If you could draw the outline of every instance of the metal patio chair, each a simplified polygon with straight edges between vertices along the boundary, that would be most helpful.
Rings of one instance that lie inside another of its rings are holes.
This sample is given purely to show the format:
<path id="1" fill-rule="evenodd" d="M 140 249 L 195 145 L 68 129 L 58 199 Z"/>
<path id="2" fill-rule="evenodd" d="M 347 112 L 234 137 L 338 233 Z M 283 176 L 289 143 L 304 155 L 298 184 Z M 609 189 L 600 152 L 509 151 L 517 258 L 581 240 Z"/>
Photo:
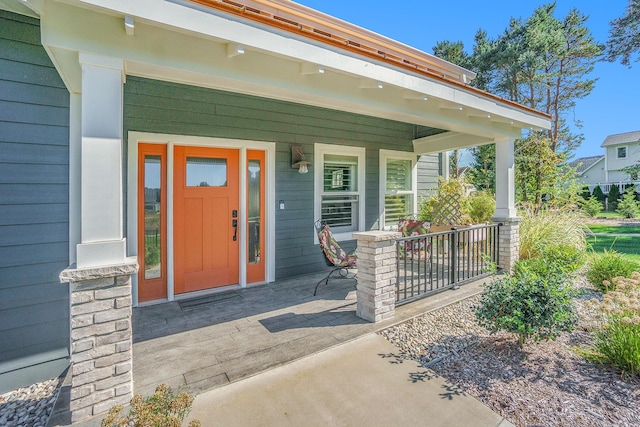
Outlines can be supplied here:
<path id="1" fill-rule="evenodd" d="M 319 220 L 314 224 L 318 237 L 319 243 L 327 265 L 332 268 L 328 275 L 318 282 L 314 290 L 314 296 L 316 295 L 319 285 L 323 282 L 327 285 L 329 280 L 334 272 L 338 272 L 338 276 L 334 275 L 333 278 L 348 279 L 353 279 L 356 275 L 349 276 L 348 268 L 356 268 L 357 258 L 356 253 L 347 254 L 340 246 L 333 236 L 330 228 L 326 221 Z"/>

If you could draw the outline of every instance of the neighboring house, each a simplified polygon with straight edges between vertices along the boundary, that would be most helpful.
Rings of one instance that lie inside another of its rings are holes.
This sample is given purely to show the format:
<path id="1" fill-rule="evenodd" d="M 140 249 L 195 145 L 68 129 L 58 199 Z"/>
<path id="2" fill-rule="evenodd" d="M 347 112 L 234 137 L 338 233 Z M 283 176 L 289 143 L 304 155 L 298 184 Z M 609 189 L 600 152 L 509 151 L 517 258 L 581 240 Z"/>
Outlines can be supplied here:
<path id="1" fill-rule="evenodd" d="M 604 172 L 605 157 L 603 154 L 598 156 L 594 156 L 579 158 L 569 163 L 569 166 L 576 169 L 578 180 L 591 188 L 601 182 L 605 182 L 605 170 Z"/>
<path id="2" fill-rule="evenodd" d="M 619 134 L 609 135 L 601 145 L 605 150 L 605 164 L 604 168 L 605 174 L 604 182 L 622 182 L 631 180 L 629 174 L 620 170 L 626 167 L 635 165 L 640 163 L 640 131 L 636 131 Z"/>
<path id="3" fill-rule="evenodd" d="M 633 181 L 630 175 L 621 170 L 626 167 L 640 164 L 640 131 L 636 131 L 619 134 L 609 135 L 600 146 L 606 150 L 604 155 L 579 158 L 571 162 L 570 166 L 575 167 L 580 181 L 589 187 L 591 193 L 596 186 L 600 186 L 604 193 L 608 194 L 611 185 L 617 185 L 620 191 L 624 192 L 624 186 L 633 183 L 638 184 L 638 181 Z"/>
<path id="4" fill-rule="evenodd" d="M 69 330 L 91 320 L 88 315 L 70 325 L 69 285 L 57 283 L 59 274 L 71 283 L 73 307 L 86 302 L 88 286 L 105 286 L 113 276 L 128 278 L 113 305 L 159 303 L 219 288 L 261 284 L 326 268 L 315 238 L 313 222 L 322 218 L 333 224 L 336 237 L 353 248 L 352 232 L 385 228 L 400 216 L 415 213 L 418 197 L 437 176 L 438 152 L 496 142 L 497 162 L 497 218 L 514 219 L 513 144 L 523 128 L 548 128 L 550 116 L 470 87 L 471 72 L 413 48 L 287 0 L 187 1 L 121 0 L 3 0 L 0 5 L 0 306 L 0 392 L 59 374 L 68 365 L 70 351 L 86 350 L 98 342 L 71 336 Z M 417 162 L 432 179 L 417 184 Z M 111 286 L 98 295 L 107 299 Z M 129 323 L 120 321 L 124 336 Z"/>

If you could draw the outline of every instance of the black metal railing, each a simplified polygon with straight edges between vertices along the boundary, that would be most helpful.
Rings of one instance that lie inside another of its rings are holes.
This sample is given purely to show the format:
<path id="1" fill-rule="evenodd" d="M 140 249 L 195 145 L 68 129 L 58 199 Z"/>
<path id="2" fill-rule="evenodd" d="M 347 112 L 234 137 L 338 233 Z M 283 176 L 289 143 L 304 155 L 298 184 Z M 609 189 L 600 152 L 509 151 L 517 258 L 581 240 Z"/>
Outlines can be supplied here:
<path id="1" fill-rule="evenodd" d="M 497 264 L 499 247 L 498 235 L 499 224 L 457 228 L 446 231 L 397 239 L 397 263 L 396 306 L 442 290 L 451 288 L 462 284 L 491 274 L 491 264 Z"/>

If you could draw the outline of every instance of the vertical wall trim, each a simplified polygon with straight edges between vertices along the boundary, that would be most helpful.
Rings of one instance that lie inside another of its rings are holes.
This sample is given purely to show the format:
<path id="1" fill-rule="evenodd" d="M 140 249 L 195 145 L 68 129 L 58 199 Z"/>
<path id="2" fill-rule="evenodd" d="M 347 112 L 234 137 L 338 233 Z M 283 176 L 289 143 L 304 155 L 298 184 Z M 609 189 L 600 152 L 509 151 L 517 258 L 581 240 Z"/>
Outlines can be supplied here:
<path id="1" fill-rule="evenodd" d="M 81 243 L 81 185 L 80 181 L 81 171 L 81 119 L 82 99 L 81 95 L 71 93 L 70 98 L 69 146 L 69 263 L 72 264 L 77 260 L 77 244 Z"/>

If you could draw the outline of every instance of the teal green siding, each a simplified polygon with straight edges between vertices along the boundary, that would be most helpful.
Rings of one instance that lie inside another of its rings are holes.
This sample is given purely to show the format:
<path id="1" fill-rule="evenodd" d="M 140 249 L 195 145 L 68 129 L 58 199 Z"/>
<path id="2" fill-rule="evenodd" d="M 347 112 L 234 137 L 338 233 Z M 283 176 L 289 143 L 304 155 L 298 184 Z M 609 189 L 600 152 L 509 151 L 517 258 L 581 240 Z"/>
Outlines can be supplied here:
<path id="1" fill-rule="evenodd" d="M 69 169 L 69 94 L 40 42 L 39 20 L 0 10 L 0 320 L 0 393 L 59 375 L 68 366 L 69 314 L 68 286 L 59 283 L 58 273 L 69 265 L 68 185 Z"/>
<path id="2" fill-rule="evenodd" d="M 125 86 L 125 106 L 124 113 L 125 131 L 150 132 L 276 142 L 276 178 L 275 199 L 285 201 L 286 210 L 276 210 L 276 279 L 313 272 L 326 267 L 318 246 L 314 244 L 313 232 L 314 196 L 313 170 L 303 176 L 291 167 L 291 144 L 302 145 L 308 161 L 313 161 L 315 143 L 366 147 L 366 199 L 363 204 L 366 208 L 366 225 L 368 229 L 376 228 L 379 209 L 379 149 L 411 151 L 415 128 L 410 124 L 332 110 L 226 92 L 145 79 L 129 77 Z M 353 247 L 355 242 L 346 242 L 346 248 Z"/>

